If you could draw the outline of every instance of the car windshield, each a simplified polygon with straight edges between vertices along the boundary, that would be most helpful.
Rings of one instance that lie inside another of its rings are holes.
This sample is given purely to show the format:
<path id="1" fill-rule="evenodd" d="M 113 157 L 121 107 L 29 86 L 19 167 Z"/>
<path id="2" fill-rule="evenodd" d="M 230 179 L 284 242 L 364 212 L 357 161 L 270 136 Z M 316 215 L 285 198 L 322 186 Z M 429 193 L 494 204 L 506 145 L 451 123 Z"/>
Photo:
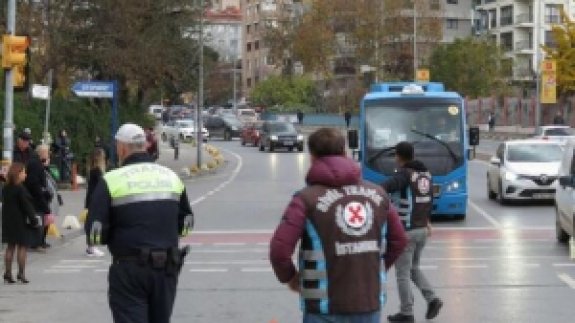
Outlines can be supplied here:
<path id="1" fill-rule="evenodd" d="M 232 126 L 234 126 L 241 127 L 242 125 L 241 121 L 236 118 L 230 116 L 226 116 L 222 118 L 226 121 L 225 122 Z"/>
<path id="2" fill-rule="evenodd" d="M 509 146 L 507 154 L 507 161 L 512 162 L 553 162 L 560 161 L 562 157 L 562 150 L 559 145 L 541 144 L 532 143 L 534 144 L 514 144 Z"/>
<path id="3" fill-rule="evenodd" d="M 256 116 L 255 112 L 253 111 L 241 111 L 240 114 L 241 116 L 245 116 L 252 117 Z"/>
<path id="4" fill-rule="evenodd" d="M 178 121 L 177 124 L 178 127 L 183 128 L 193 128 L 194 126 L 194 122 L 192 121 Z"/>
<path id="5" fill-rule="evenodd" d="M 417 158 L 425 164 L 433 175 L 445 175 L 463 163 L 463 154 L 462 109 L 459 105 L 444 101 L 438 102 L 431 102 L 427 100 L 411 101 L 403 100 L 397 104 L 383 105 L 374 104 L 366 107 L 365 122 L 366 160 L 369 167 L 384 174 L 392 174 L 396 167 L 393 148 L 399 142 L 404 141 L 413 142 Z"/>
<path id="6" fill-rule="evenodd" d="M 270 131 L 273 132 L 296 132 L 296 131 L 293 125 L 289 123 L 271 123 L 269 126 Z"/>
<path id="7" fill-rule="evenodd" d="M 550 128 L 544 130 L 544 135 L 547 136 L 575 136 L 575 130 L 571 128 Z"/>

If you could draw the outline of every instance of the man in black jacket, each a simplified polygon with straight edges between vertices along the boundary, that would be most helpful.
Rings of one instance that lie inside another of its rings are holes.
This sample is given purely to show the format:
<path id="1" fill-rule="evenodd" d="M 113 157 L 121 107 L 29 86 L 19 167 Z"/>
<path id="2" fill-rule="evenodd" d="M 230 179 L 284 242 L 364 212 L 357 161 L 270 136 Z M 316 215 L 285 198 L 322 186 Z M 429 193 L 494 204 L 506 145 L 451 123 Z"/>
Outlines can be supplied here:
<path id="1" fill-rule="evenodd" d="M 431 234 L 431 228 L 429 221 L 433 205 L 433 193 L 431 175 L 423 163 L 414 159 L 414 146 L 408 142 L 401 142 L 396 145 L 396 161 L 399 167 L 396 173 L 382 184 L 383 188 L 393 197 L 395 194 L 396 205 L 408 238 L 408 245 L 395 264 L 397 282 L 401 306 L 398 314 L 388 316 L 389 322 L 414 322 L 413 307 L 414 299 L 411 289 L 411 279 L 422 293 L 428 304 L 426 315 L 426 319 L 434 319 L 444 303 L 436 295 L 427 279 L 419 267 L 421 254 L 426 242 L 427 236 Z"/>
<path id="2" fill-rule="evenodd" d="M 43 220 L 45 215 L 52 213 L 45 193 L 48 191 L 46 176 L 43 163 L 40 158 L 30 146 L 31 137 L 26 131 L 19 134 L 13 154 L 13 161 L 23 163 L 26 167 L 26 171 L 27 175 L 24 184 L 26 188 L 32 196 L 35 211 Z M 41 228 L 36 236 L 32 239 L 30 248 L 37 250 L 47 248 L 51 246 L 45 242 L 47 227 L 45 223 Z"/>

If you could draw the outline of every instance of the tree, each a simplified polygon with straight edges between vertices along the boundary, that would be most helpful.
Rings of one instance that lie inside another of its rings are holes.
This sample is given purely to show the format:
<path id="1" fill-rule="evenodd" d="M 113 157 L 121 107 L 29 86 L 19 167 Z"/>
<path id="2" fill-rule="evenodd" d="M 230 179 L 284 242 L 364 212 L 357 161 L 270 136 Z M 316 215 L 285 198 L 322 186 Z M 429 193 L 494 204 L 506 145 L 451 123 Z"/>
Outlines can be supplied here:
<path id="1" fill-rule="evenodd" d="M 314 83 L 311 79 L 304 77 L 292 77 L 272 76 L 256 85 L 251 94 L 252 104 L 270 107 L 278 105 L 288 107 L 309 107 L 314 105 L 317 97 Z"/>
<path id="2" fill-rule="evenodd" d="M 569 17 L 563 10 L 561 13 L 561 24 L 556 24 L 552 26 L 553 46 L 542 46 L 547 59 L 555 59 L 557 66 L 557 92 L 558 96 L 565 96 L 575 93 L 575 47 L 572 46 L 575 44 L 575 21 L 569 18 Z"/>
<path id="3" fill-rule="evenodd" d="M 443 82 L 448 89 L 458 92 L 465 96 L 476 97 L 490 95 L 497 92 L 502 93 L 506 87 L 505 79 L 507 75 L 505 74 L 508 69 L 500 50 L 493 42 L 484 39 L 468 38 L 463 39 L 457 39 L 455 42 L 438 46 L 432 53 L 429 62 L 431 78 L 435 81 Z"/>

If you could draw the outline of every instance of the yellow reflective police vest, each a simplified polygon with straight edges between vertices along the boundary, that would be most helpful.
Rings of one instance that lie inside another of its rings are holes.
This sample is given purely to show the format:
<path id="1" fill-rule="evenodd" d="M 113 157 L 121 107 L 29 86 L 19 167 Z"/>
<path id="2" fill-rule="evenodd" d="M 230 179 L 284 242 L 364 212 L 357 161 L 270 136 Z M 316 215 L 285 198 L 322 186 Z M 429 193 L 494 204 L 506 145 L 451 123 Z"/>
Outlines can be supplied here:
<path id="1" fill-rule="evenodd" d="M 103 176 L 112 200 L 112 207 L 147 201 L 164 200 L 170 200 L 179 201 L 185 187 L 179 177 L 171 170 L 163 166 L 152 163 L 139 163 L 125 166 L 107 173 Z"/>

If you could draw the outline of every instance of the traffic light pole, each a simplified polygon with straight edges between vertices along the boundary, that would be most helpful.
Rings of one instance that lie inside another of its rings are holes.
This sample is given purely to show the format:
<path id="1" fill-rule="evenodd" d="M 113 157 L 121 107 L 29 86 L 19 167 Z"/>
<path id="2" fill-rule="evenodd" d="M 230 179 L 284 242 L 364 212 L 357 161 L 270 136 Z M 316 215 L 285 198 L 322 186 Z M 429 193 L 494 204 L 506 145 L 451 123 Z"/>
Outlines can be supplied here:
<path id="1" fill-rule="evenodd" d="M 199 68 L 198 101 L 196 111 L 196 135 L 197 157 L 197 167 L 201 170 L 202 162 L 202 145 L 203 141 L 202 134 L 202 107 L 204 103 L 204 34 L 204 0 L 200 0 L 200 25 L 199 32 L 200 30 L 199 39 Z"/>
<path id="2" fill-rule="evenodd" d="M 14 91 L 13 86 L 13 68 L 5 70 L 5 113 L 3 135 L 3 159 L 11 161 L 12 160 L 13 144 L 14 140 L 13 139 L 13 95 Z M 7 0 L 7 33 L 15 36 L 16 5 L 15 0 Z"/>

